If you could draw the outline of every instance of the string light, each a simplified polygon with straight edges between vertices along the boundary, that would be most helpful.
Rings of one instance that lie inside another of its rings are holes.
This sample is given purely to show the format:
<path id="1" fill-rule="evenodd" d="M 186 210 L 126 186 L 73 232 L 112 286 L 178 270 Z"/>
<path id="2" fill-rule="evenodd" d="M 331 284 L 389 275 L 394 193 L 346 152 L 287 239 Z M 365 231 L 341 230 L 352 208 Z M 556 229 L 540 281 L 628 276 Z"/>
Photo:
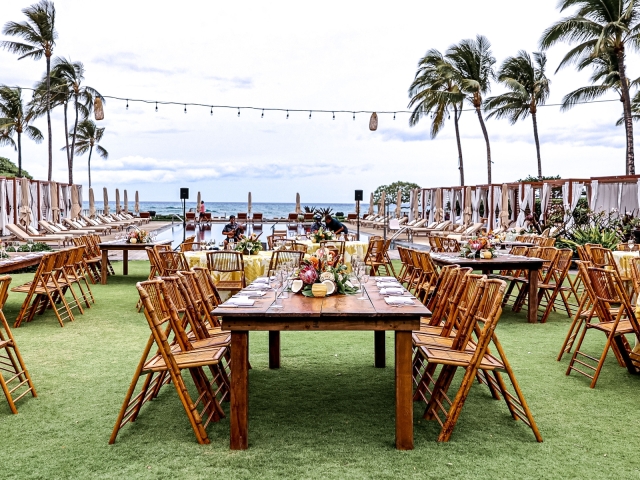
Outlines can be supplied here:
<path id="1" fill-rule="evenodd" d="M 186 115 L 187 112 L 186 103 L 184 106 L 184 112 Z"/>
<path id="2" fill-rule="evenodd" d="M 286 119 L 289 119 L 289 112 L 287 109 L 287 112 Z"/>
<path id="3" fill-rule="evenodd" d="M 335 112 L 332 112 L 333 116 L 333 120 L 335 120 Z"/>
<path id="4" fill-rule="evenodd" d="M 129 107 L 128 100 L 127 98 L 126 105 L 126 106 L 127 111 Z"/>
<path id="5" fill-rule="evenodd" d="M 238 108 L 237 116 L 240 117 L 240 108 Z"/>
<path id="6" fill-rule="evenodd" d="M 211 107 L 210 115 L 212 116 L 213 114 L 213 107 Z"/>
<path id="7" fill-rule="evenodd" d="M 353 119 L 355 122 L 355 112 L 353 112 Z"/>
<path id="8" fill-rule="evenodd" d="M 309 113 L 309 119 L 313 118 L 312 117 L 311 110 Z"/>
<path id="9" fill-rule="evenodd" d="M 264 108 L 262 111 L 261 118 L 264 118 Z"/>
<path id="10" fill-rule="evenodd" d="M 155 108 L 155 112 L 158 112 L 158 104 L 156 101 Z"/>
<path id="11" fill-rule="evenodd" d="M 394 112 L 393 120 L 397 119 L 396 118 L 396 112 Z"/>

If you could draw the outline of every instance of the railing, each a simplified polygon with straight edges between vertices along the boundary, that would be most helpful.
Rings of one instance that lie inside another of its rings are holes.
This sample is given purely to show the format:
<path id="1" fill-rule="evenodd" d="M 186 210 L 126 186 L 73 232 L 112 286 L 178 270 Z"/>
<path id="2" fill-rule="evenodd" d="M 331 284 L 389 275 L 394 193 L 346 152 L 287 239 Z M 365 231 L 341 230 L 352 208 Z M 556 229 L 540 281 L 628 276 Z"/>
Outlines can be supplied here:
<path id="1" fill-rule="evenodd" d="M 183 218 L 178 215 L 174 213 L 174 214 L 171 215 L 171 223 L 173 226 L 174 222 L 174 217 L 178 219 L 180 223 L 184 223 L 184 222 Z"/>

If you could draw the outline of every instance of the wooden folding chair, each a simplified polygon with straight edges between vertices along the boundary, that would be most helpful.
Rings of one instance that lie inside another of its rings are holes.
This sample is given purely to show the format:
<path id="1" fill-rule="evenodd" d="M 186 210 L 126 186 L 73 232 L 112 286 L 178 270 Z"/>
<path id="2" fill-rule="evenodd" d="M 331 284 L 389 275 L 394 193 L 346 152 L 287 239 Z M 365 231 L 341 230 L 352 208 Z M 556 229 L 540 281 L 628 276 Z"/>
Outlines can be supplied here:
<path id="1" fill-rule="evenodd" d="M 292 262 L 297 269 L 301 262 L 304 257 L 304 253 L 298 251 L 286 250 L 276 250 L 273 254 L 270 260 L 269 267 L 268 266 L 267 276 L 272 276 L 281 265 Z"/>
<path id="2" fill-rule="evenodd" d="M 33 397 L 37 396 L 36 391 L 5 316 L 3 312 L 4 304 L 8 296 L 8 290 L 11 280 L 11 276 L 2 276 L 0 279 L 0 385 L 7 400 L 10 409 L 13 414 L 17 414 L 16 402 L 30 393 Z"/>
<path id="3" fill-rule="evenodd" d="M 65 265 L 64 264 L 65 277 L 72 287 L 72 285 L 77 285 L 81 295 L 87 308 L 91 308 L 91 303 L 96 303 L 87 279 L 88 273 L 85 269 L 83 259 L 85 247 L 81 246 L 69 249 L 69 256 Z M 84 283 L 84 287 L 83 289 L 82 283 Z"/>
<path id="4" fill-rule="evenodd" d="M 175 388 L 199 444 L 211 443 L 205 429 L 211 421 L 217 421 L 225 415 L 203 370 L 204 366 L 218 368 L 221 358 L 225 355 L 226 347 L 208 348 L 196 348 L 188 341 L 181 325 L 171 313 L 173 306 L 171 299 L 164 295 L 162 280 L 152 280 L 136 284 L 144 306 L 144 313 L 151 330 L 151 334 L 126 395 L 115 424 L 109 443 L 114 444 L 119 431 L 126 423 L 135 421 L 143 405 L 154 396 L 154 392 L 164 381 L 164 374 L 168 373 L 170 379 Z M 199 393 L 196 401 L 192 400 L 181 373 L 184 369 L 188 369 Z M 168 341 L 168 337 L 173 331 L 178 348 L 172 348 Z M 140 392 L 134 396 L 138 382 L 144 376 L 144 381 Z M 158 353 L 150 354 L 154 345 Z"/>
<path id="5" fill-rule="evenodd" d="M 431 250 L 430 251 L 434 253 L 437 253 L 445 251 L 444 250 L 442 239 L 441 237 L 437 236 L 429 236 L 428 239 Z"/>
<path id="6" fill-rule="evenodd" d="M 190 269 L 188 261 L 183 252 L 165 251 L 159 251 L 158 256 L 162 270 L 164 275 L 171 275 L 183 271 L 189 271 Z"/>
<path id="7" fill-rule="evenodd" d="M 207 253 L 207 264 L 211 273 L 220 273 L 221 279 L 215 283 L 218 291 L 227 291 L 236 292 L 246 287 L 246 281 L 244 267 L 244 262 L 242 253 L 233 251 L 211 251 Z M 222 279 L 226 274 L 230 279 Z"/>
<path id="8" fill-rule="evenodd" d="M 14 327 L 19 327 L 24 321 L 28 322 L 32 320 L 36 313 L 43 314 L 48 307 L 51 306 L 61 327 L 64 327 L 64 320 L 74 321 L 74 317 L 70 307 L 61 289 L 57 279 L 57 272 L 53 271 L 56 264 L 58 253 L 49 253 L 43 255 L 41 262 L 36 271 L 33 280 L 22 285 L 11 288 L 12 292 L 24 293 L 27 295 L 22 305 L 21 309 L 15 322 Z"/>
<path id="9" fill-rule="evenodd" d="M 636 337 L 636 343 L 640 342 L 640 327 L 630 303 L 622 281 L 617 270 L 591 267 L 586 270 L 591 283 L 592 293 L 595 297 L 595 306 L 599 321 L 595 323 L 585 323 L 566 373 L 568 376 L 573 370 L 591 379 L 590 388 L 594 388 L 609 350 L 615 344 L 624 364 L 630 373 L 639 373 L 634 362 L 640 362 L 640 356 L 632 351 L 624 335 L 631 334 Z M 605 334 L 606 340 L 604 348 L 599 358 L 594 357 L 580 350 L 586 333 L 591 330 L 599 330 Z M 581 367 L 593 371 L 592 375 L 580 369 Z M 591 365 L 588 361 L 595 362 L 596 366 Z"/>

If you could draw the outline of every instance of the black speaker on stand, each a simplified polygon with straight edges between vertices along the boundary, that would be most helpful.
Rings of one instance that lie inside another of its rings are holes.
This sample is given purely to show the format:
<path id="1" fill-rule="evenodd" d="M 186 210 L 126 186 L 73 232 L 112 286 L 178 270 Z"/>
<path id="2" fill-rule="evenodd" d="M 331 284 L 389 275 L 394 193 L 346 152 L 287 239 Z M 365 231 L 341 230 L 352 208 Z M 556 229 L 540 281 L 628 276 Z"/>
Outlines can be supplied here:
<path id="1" fill-rule="evenodd" d="M 357 235 L 356 237 L 359 242 L 360 239 L 360 203 L 363 199 L 363 190 L 355 190 L 356 211 L 357 217 Z"/>
<path id="2" fill-rule="evenodd" d="M 180 198 L 182 202 L 183 206 L 183 243 L 186 239 L 186 200 L 189 199 L 189 188 L 180 188 Z"/>

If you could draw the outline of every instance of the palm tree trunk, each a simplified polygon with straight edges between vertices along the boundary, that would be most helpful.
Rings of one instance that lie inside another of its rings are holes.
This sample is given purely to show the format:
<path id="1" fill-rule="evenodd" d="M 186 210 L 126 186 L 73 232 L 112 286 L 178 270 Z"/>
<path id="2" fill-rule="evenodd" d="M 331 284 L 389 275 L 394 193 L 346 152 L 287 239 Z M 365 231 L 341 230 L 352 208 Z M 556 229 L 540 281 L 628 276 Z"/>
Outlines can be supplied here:
<path id="1" fill-rule="evenodd" d="M 22 166 L 21 145 L 21 132 L 17 131 L 18 149 L 18 177 L 22 177 Z"/>
<path id="2" fill-rule="evenodd" d="M 457 145 L 459 156 L 460 185 L 464 187 L 464 173 L 463 160 L 459 130 L 459 125 L 458 123 L 459 119 L 458 108 L 456 104 L 454 104 L 454 122 L 456 135 Z"/>
<path id="3" fill-rule="evenodd" d="M 618 66 L 623 104 L 623 115 L 626 133 L 626 175 L 635 175 L 634 149 L 633 128 L 629 87 L 626 76 L 624 58 L 625 54 L 624 50 L 624 45 L 617 52 Z"/>
<path id="4" fill-rule="evenodd" d="M 70 153 L 69 139 L 68 124 L 68 105 L 66 101 L 65 100 L 64 107 L 64 115 L 65 137 L 66 147 L 67 159 L 69 163 Z"/>
<path id="5" fill-rule="evenodd" d="M 491 155 L 490 144 L 485 124 L 481 113 L 480 106 L 477 106 L 476 109 L 477 114 L 486 143 L 487 155 L 488 180 L 488 184 L 492 184 L 491 165 L 492 161 L 491 160 Z"/>
<path id="6" fill-rule="evenodd" d="M 46 56 L 47 84 L 47 93 L 46 106 L 47 116 L 48 138 L 48 181 L 51 182 L 52 180 L 52 132 L 50 110 L 50 54 Z"/>
<path id="7" fill-rule="evenodd" d="M 72 142 L 69 161 L 68 163 L 69 177 L 69 184 L 73 184 L 73 164 L 75 147 L 75 143 L 77 131 L 78 121 L 78 95 L 76 92 L 74 95 L 75 117 L 74 128 L 72 136 Z"/>
<path id="8" fill-rule="evenodd" d="M 91 179 L 90 164 L 93 146 L 94 145 L 91 145 L 89 153 L 88 162 L 88 176 L 89 188 L 91 188 Z"/>
<path id="9" fill-rule="evenodd" d="M 540 147 L 538 134 L 537 121 L 537 115 L 535 112 L 531 112 L 533 122 L 534 136 L 536 146 L 537 154 L 538 177 L 542 181 L 542 171 L 541 162 Z"/>

